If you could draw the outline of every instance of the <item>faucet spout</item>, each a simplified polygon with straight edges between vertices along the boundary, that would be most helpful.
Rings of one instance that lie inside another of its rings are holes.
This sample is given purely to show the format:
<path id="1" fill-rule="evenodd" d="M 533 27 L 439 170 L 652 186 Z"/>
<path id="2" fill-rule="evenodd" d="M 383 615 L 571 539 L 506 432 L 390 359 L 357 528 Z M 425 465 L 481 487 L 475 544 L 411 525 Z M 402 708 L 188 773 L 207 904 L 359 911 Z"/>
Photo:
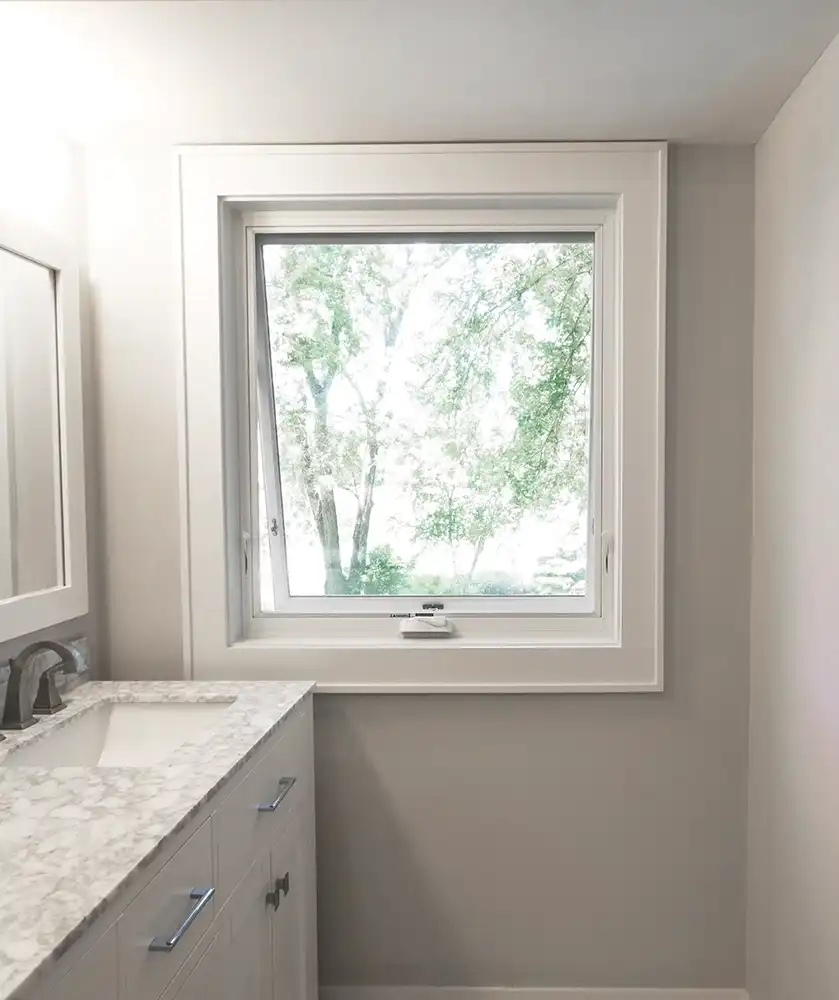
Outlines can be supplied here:
<path id="1" fill-rule="evenodd" d="M 54 676 L 57 671 L 78 672 L 83 666 L 83 658 L 79 652 L 65 643 L 44 639 L 32 643 L 9 661 L 10 672 L 0 729 L 17 731 L 28 728 L 37 721 L 33 716 L 33 711 L 46 714 L 57 711 L 64 707 L 55 687 Z M 45 650 L 51 650 L 60 656 L 59 662 L 43 671 L 36 698 L 32 700 L 30 677 L 35 667 L 35 655 Z"/>

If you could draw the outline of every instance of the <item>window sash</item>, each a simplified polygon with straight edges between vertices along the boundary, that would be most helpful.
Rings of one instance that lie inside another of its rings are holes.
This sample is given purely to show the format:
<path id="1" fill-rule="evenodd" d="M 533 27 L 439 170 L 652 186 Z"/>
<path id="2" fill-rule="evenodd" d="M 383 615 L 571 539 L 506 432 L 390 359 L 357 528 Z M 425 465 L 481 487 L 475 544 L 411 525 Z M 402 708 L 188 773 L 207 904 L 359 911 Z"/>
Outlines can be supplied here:
<path id="1" fill-rule="evenodd" d="M 606 552 L 615 566 L 613 505 L 608 503 L 604 518 L 604 483 L 611 486 L 614 477 L 604 476 L 604 375 L 605 327 L 614 347 L 614 323 L 607 311 L 615 280 L 613 235 L 602 212 L 563 212 L 568 221 L 561 224 L 552 212 L 477 211 L 422 212 L 394 222 L 394 214 L 374 211 L 344 215 L 329 213 L 323 223 L 301 213 L 256 213 L 245 220 L 247 313 L 248 317 L 247 358 L 249 413 L 247 418 L 249 469 L 241 479 L 244 538 L 251 551 L 242 587 L 244 621 L 251 623 L 250 635 L 262 635 L 272 619 L 318 617 L 379 618 L 419 611 L 424 601 L 441 601 L 446 616 L 463 618 L 544 617 L 563 619 L 570 625 L 603 618 L 604 602 L 612 604 L 615 572 L 605 573 Z M 350 595 L 296 596 L 289 594 L 276 416 L 262 247 L 265 243 L 403 242 L 412 238 L 459 242 L 576 242 L 589 237 L 594 244 L 588 480 L 589 484 L 585 595 L 479 596 L 442 595 L 378 596 Z M 276 519 L 279 531 L 268 535 L 275 603 L 273 611 L 261 609 L 258 483 L 260 454 L 263 462 L 267 524 Z"/>

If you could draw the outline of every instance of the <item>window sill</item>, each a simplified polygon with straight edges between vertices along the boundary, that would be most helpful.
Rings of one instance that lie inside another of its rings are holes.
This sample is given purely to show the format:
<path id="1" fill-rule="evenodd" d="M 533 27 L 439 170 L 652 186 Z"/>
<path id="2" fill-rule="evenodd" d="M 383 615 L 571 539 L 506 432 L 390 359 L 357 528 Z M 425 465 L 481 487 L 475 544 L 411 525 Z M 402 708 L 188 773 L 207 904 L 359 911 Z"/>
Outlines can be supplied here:
<path id="1" fill-rule="evenodd" d="M 382 643 L 310 641 L 304 642 L 247 639 L 228 646 L 215 662 L 203 660 L 195 665 L 193 678 L 206 680 L 239 676 L 251 679 L 292 680 L 313 679 L 321 693 L 391 693 L 396 694 L 471 693 L 651 693 L 663 691 L 663 667 L 654 649 L 607 644 L 582 646 L 536 644 L 511 641 L 490 646 L 453 640 L 404 640 Z"/>
<path id="2" fill-rule="evenodd" d="M 331 682 L 316 682 L 315 692 L 323 694 L 360 694 L 423 695 L 446 694 L 454 695 L 477 694 L 517 695 L 522 694 L 594 694 L 598 693 L 629 694 L 660 693 L 664 687 L 643 684 L 629 685 L 580 685 L 572 686 L 559 683 L 494 683 L 486 682 L 464 683 L 423 683 L 419 682 L 409 683 L 368 682 L 350 683 L 337 681 Z"/>

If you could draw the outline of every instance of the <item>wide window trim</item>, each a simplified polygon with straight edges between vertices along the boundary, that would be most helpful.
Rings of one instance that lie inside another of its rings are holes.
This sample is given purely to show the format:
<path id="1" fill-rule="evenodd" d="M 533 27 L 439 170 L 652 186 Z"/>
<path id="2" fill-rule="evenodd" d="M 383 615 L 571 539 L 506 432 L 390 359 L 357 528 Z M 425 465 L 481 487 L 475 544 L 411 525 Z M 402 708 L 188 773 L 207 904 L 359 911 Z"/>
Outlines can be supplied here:
<path id="1" fill-rule="evenodd" d="M 664 279 L 666 148 L 660 143 L 582 146 L 547 144 L 392 147 L 234 147 L 182 150 L 179 155 L 183 276 L 183 546 L 186 631 L 185 674 L 196 677 L 313 677 L 327 690 L 459 690 L 640 691 L 661 689 Z M 460 231 L 467 216 L 484 231 L 542 231 L 599 229 L 613 274 L 595 288 L 604 298 L 594 313 L 615 318 L 614 357 L 604 368 L 604 419 L 615 431 L 603 434 L 603 496 L 615 496 L 612 523 L 604 515 L 596 559 L 608 565 L 600 615 L 473 615 L 456 640 L 403 640 L 383 616 L 343 615 L 341 623 L 304 614 L 278 619 L 253 614 L 253 597 L 242 585 L 244 560 L 255 557 L 242 533 L 242 479 L 256 455 L 248 430 L 254 383 L 243 348 L 260 305 L 248 291 L 254 265 L 253 236 L 263 231 L 382 232 L 385 216 L 392 232 L 423 231 Z"/>

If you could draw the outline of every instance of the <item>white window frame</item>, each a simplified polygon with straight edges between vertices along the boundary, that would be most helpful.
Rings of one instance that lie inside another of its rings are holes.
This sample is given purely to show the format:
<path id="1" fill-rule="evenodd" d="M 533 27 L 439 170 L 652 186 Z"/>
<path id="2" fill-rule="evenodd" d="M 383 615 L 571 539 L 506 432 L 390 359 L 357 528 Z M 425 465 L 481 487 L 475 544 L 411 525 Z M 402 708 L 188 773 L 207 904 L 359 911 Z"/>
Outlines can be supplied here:
<path id="1" fill-rule="evenodd" d="M 179 151 L 183 301 L 182 501 L 186 675 L 192 677 L 312 677 L 326 690 L 651 691 L 663 687 L 662 649 L 664 314 L 666 198 L 666 146 L 658 143 L 578 145 L 550 144 L 335 147 L 194 147 Z M 602 390 L 596 439 L 603 451 L 591 468 L 602 474 L 600 524 L 589 553 L 603 579 L 598 606 L 585 614 L 458 614 L 456 638 L 405 640 L 385 613 L 260 615 L 244 564 L 258 553 L 241 532 L 255 522 L 251 472 L 256 446 L 251 415 L 257 403 L 254 369 L 254 236 L 260 232 L 333 232 L 502 231 L 595 230 L 598 277 L 595 283 L 598 360 L 594 374 Z"/>

